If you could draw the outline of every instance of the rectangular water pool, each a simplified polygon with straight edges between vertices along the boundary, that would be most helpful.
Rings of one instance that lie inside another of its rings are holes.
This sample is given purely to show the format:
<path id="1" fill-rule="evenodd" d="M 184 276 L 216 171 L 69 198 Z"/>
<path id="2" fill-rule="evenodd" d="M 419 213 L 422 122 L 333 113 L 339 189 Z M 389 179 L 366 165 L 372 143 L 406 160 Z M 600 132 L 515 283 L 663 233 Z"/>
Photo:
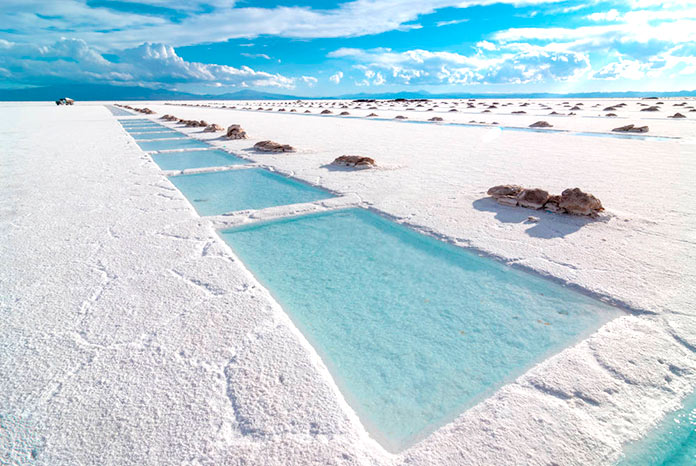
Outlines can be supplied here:
<path id="1" fill-rule="evenodd" d="M 124 130 L 130 134 L 137 133 L 149 132 L 166 131 L 173 131 L 166 127 L 159 125 L 147 125 L 149 126 L 135 127 L 124 127 Z"/>
<path id="2" fill-rule="evenodd" d="M 133 113 L 112 105 L 105 105 L 106 108 L 115 116 L 129 116 L 133 115 Z"/>
<path id="3" fill-rule="evenodd" d="M 179 134 L 184 134 L 161 125 L 156 126 L 150 126 L 143 128 L 135 128 L 133 129 L 129 128 L 125 128 L 125 131 L 131 134 L 149 133 L 156 132 L 175 132 Z"/>
<path id="4" fill-rule="evenodd" d="M 147 123 L 149 124 L 127 125 L 122 125 L 126 131 L 146 131 L 156 129 L 170 129 L 163 125 L 152 123 L 153 124 Z"/>
<path id="5" fill-rule="evenodd" d="M 188 137 L 186 135 L 175 131 L 168 131 L 164 132 L 140 133 L 130 134 L 136 141 L 146 140 L 167 139 L 172 139 L 174 138 L 183 139 Z"/>
<path id="6" fill-rule="evenodd" d="M 245 164 L 249 162 L 222 150 L 214 149 L 212 150 L 195 150 L 179 152 L 156 154 L 152 155 L 153 160 L 164 170 L 181 170 L 195 168 L 223 166 Z"/>
<path id="7" fill-rule="evenodd" d="M 370 433 L 390 451 L 398 451 L 436 429 L 545 358 L 586 336 L 622 312 L 616 309 L 533 274 L 526 273 L 414 231 L 364 209 L 349 209 L 254 224 L 219 232 L 223 238 L 263 285 L 267 287 L 321 356 L 344 395 Z"/>
<path id="8" fill-rule="evenodd" d="M 217 215 L 234 211 L 250 209 L 258 209 L 276 206 L 316 201 L 333 197 L 329 192 L 265 170 L 250 168 L 207 173 L 171 176 L 170 180 L 187 198 L 192 204 L 200 215 Z"/>
<path id="9" fill-rule="evenodd" d="M 153 125 L 164 126 L 159 123 L 160 122 L 151 121 L 140 121 L 136 122 L 121 122 L 122 127 L 130 127 L 149 126 Z"/>
<path id="10" fill-rule="evenodd" d="M 143 151 L 157 151 L 183 149 L 192 149 L 211 148 L 209 144 L 190 138 L 184 139 L 136 142 Z"/>

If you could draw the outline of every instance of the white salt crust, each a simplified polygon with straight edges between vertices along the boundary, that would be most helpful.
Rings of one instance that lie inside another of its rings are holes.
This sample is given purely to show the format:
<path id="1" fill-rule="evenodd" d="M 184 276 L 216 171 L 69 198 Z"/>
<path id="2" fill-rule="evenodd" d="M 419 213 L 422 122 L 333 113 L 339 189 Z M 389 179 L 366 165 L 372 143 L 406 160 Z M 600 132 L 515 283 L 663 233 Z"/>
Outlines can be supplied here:
<path id="1" fill-rule="evenodd" d="M 0 388 L 0 458 L 8 463 L 78 464 L 609 464 L 620 457 L 623 444 L 644 434 L 696 386 L 696 212 L 694 120 L 665 120 L 638 110 L 637 102 L 624 99 L 632 110 L 622 112 L 628 121 L 651 126 L 651 134 L 682 137 L 671 141 L 647 141 L 505 131 L 488 127 L 472 128 L 280 113 L 190 108 L 138 102 L 158 112 L 221 124 L 240 123 L 251 139 L 227 142 L 199 129 L 180 129 L 266 167 L 336 192 L 340 198 L 202 219 L 102 105 L 78 103 L 75 107 L 13 103 L 0 105 L 0 142 L 4 148 L 0 176 Z M 349 206 L 371 207 L 417 229 L 624 304 L 632 312 L 605 325 L 593 335 L 545 361 L 436 432 L 397 455 L 388 453 L 369 437 L 337 389 L 321 360 L 280 308 L 215 233 L 215 229 L 253 221 Z M 531 210 L 499 206 L 484 196 L 488 186 L 512 182 L 556 192 L 575 185 L 598 196 L 608 210 L 598 222 L 534 211 L 539 223 L 524 223 Z M 588 117 L 539 118 L 535 115 L 485 114 L 490 121 L 531 123 L 541 119 L 568 130 L 603 131 L 622 125 L 615 119 Z M 343 153 L 374 157 L 381 168 L 361 171 L 335 170 L 325 165 Z M 249 149 L 263 138 L 298 147 L 294 154 L 262 154 Z M 374 113 L 413 116 L 420 112 L 381 108 Z M 511 113 L 518 106 L 491 111 Z"/>

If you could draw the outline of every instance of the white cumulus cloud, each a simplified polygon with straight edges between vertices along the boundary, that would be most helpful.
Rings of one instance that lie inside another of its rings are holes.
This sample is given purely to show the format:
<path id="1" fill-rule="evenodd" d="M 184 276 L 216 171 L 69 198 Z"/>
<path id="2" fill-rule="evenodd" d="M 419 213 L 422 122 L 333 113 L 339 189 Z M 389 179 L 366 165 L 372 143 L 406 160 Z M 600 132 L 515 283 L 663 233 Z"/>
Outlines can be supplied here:
<path id="1" fill-rule="evenodd" d="M 341 71 L 338 72 L 330 76 L 329 79 L 332 82 L 336 84 L 339 84 L 344 75 L 345 74 Z"/>
<path id="2" fill-rule="evenodd" d="M 477 43 L 476 46 L 479 48 L 490 51 L 496 50 L 497 46 L 493 43 L 485 40 Z"/>
<path id="3" fill-rule="evenodd" d="M 317 84 L 318 80 L 316 77 L 310 76 L 302 76 L 301 78 L 304 83 L 309 87 L 312 87 Z"/>
<path id="4" fill-rule="evenodd" d="M 554 3 L 562 0 L 356 0 L 344 2 L 333 8 L 312 8 L 304 6 L 278 6 L 271 8 L 254 7 L 252 2 L 236 3 L 231 0 L 204 1 L 126 0 L 135 3 L 146 3 L 182 15 L 174 20 L 166 13 L 156 14 L 152 12 L 128 13 L 112 9 L 107 5 L 94 6 L 83 0 L 3 0 L 0 4 L 0 24 L 13 26 L 4 35 L 11 41 L 36 42 L 55 41 L 69 29 L 73 37 L 82 39 L 105 50 L 131 47 L 144 42 L 153 40 L 178 46 L 224 41 L 237 38 L 253 38 L 263 35 L 297 38 L 327 38 L 364 36 L 396 30 L 408 30 L 422 27 L 414 22 L 420 17 L 444 8 L 466 8 L 471 6 L 504 3 L 515 5 Z"/>
<path id="5" fill-rule="evenodd" d="M 250 58 L 261 58 L 267 60 L 271 60 L 271 58 L 269 55 L 261 53 L 249 53 L 243 52 L 239 54 L 241 55 Z"/>
<path id="6" fill-rule="evenodd" d="M 105 82 L 127 84 L 152 84 L 197 83 L 210 84 L 219 83 L 229 86 L 245 84 L 266 87 L 293 88 L 295 79 L 281 75 L 254 70 L 246 65 L 238 68 L 225 65 L 209 64 L 186 61 L 177 54 L 174 48 L 168 45 L 147 43 L 118 53 L 119 60 L 115 62 L 107 60 L 97 51 L 89 46 L 85 41 L 77 39 L 62 39 L 51 45 L 41 47 L 0 40 L 0 67 L 12 70 L 11 79 L 28 84 L 49 84 L 59 80 L 75 82 Z"/>
<path id="7" fill-rule="evenodd" d="M 458 19 L 458 20 L 438 21 L 436 24 L 437 27 L 447 26 L 450 25 L 454 25 L 464 23 L 469 21 L 469 19 Z"/>
<path id="8" fill-rule="evenodd" d="M 592 21 L 616 21 L 620 17 L 620 13 L 615 9 L 612 9 L 606 12 L 596 12 L 589 15 L 586 18 Z"/>
<path id="9" fill-rule="evenodd" d="M 614 80 L 619 78 L 637 80 L 643 78 L 645 75 L 645 66 L 639 62 L 634 60 L 614 62 L 603 67 L 592 75 L 592 78 Z"/>
<path id="10" fill-rule="evenodd" d="M 525 44 L 516 44 L 489 56 L 478 54 L 466 55 L 457 53 L 416 49 L 403 52 L 395 52 L 389 49 L 358 49 L 344 48 L 331 52 L 328 56 L 348 58 L 356 62 L 355 67 L 363 71 L 367 79 L 374 77 L 380 84 L 384 84 L 388 78 L 391 83 L 402 84 L 424 84 L 428 85 L 445 84 L 516 83 L 523 83 L 571 79 L 587 71 L 589 67 L 589 59 L 583 54 L 570 51 L 556 52 Z"/>

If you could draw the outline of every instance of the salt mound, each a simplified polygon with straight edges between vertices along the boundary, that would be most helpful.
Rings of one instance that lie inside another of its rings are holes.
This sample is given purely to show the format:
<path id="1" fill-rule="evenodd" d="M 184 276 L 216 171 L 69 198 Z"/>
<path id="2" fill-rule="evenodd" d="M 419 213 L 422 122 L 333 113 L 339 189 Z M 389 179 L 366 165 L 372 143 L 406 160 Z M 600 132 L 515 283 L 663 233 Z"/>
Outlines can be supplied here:
<path id="1" fill-rule="evenodd" d="M 546 191 L 540 188 L 526 189 L 518 185 L 499 185 L 488 189 L 487 194 L 494 198 L 499 204 L 510 206 L 518 206 L 536 209 L 543 209 L 556 213 L 567 213 L 575 215 L 595 216 L 604 209 L 599 199 L 591 194 L 583 192 L 578 188 L 570 188 L 563 191 L 561 195 L 551 195 Z"/>
<path id="2" fill-rule="evenodd" d="M 224 131 L 224 128 L 221 126 L 217 124 L 211 124 L 207 126 L 206 126 L 203 131 L 206 132 L 211 132 Z"/>
<path id="3" fill-rule="evenodd" d="M 344 155 L 335 159 L 332 163 L 334 165 L 340 165 L 349 167 L 360 168 L 372 168 L 375 166 L 375 162 L 373 158 L 368 157 L 352 155 Z"/>
<path id="4" fill-rule="evenodd" d="M 498 185 L 490 188 L 486 193 L 496 199 L 504 197 L 515 197 L 524 189 L 518 185 Z"/>
<path id="5" fill-rule="evenodd" d="M 240 125 L 234 124 L 228 127 L 226 135 L 227 138 L 235 140 L 240 139 L 246 139 L 247 135 Z"/>
<path id="6" fill-rule="evenodd" d="M 264 152 L 295 152 L 295 148 L 289 145 L 283 145 L 273 141 L 266 140 L 258 142 L 254 145 L 254 149 Z"/>
<path id="7" fill-rule="evenodd" d="M 637 127 L 632 124 L 628 125 L 616 128 L 615 128 L 611 131 L 616 132 L 621 132 L 642 133 L 646 133 L 650 130 L 648 126 Z"/>
<path id="8" fill-rule="evenodd" d="M 571 214 L 578 215 L 588 215 L 593 216 L 604 209 L 599 199 L 589 193 L 585 193 L 578 188 L 571 189 L 567 189 L 563 191 L 560 198 L 559 207 Z"/>
<path id="9" fill-rule="evenodd" d="M 547 191 L 537 188 L 532 189 L 524 189 L 517 197 L 517 201 L 520 206 L 530 208 L 539 209 L 543 207 L 547 201 L 549 197 L 549 193 Z"/>

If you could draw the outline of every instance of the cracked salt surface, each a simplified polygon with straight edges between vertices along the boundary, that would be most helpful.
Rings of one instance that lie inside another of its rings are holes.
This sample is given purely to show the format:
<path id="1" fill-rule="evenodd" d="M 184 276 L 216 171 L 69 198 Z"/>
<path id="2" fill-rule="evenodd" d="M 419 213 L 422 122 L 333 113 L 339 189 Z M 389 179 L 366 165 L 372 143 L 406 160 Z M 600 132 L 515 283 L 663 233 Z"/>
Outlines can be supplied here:
<path id="1" fill-rule="evenodd" d="M 42 464 L 168 463 L 331 464 L 609 464 L 620 459 L 624 443 L 639 438 L 696 387 L 696 341 L 694 251 L 695 216 L 686 206 L 694 205 L 694 146 L 687 143 L 584 138 L 525 133 L 490 136 L 487 128 L 454 128 L 383 123 L 377 128 L 364 120 L 296 119 L 286 115 L 177 107 L 176 115 L 227 124 L 241 123 L 254 140 L 221 142 L 208 135 L 194 134 L 234 152 L 248 148 L 261 137 L 284 141 L 301 149 L 295 154 L 248 156 L 278 170 L 355 197 L 414 226 L 479 249 L 651 313 L 618 318 L 578 344 L 541 363 L 401 454 L 389 455 L 369 438 L 333 383 L 325 365 L 279 307 L 215 234 L 213 226 L 341 205 L 345 198 L 201 220 L 103 106 L 65 106 L 0 104 L 0 140 L 5 148 L 0 173 L 0 335 L 0 414 L 21 427 L 0 434 L 0 458 Z M 477 209 L 488 186 L 511 181 L 561 190 L 570 182 L 597 194 L 610 210 L 607 222 L 581 223 L 539 213 L 540 223 L 526 226 L 513 209 Z M 401 168 L 357 173 L 320 168 L 343 153 L 378 154 L 378 163 Z M 693 122 L 655 122 L 659 134 L 679 135 L 693 126 Z M 563 125 L 597 125 L 601 123 L 567 119 Z M 158 113 L 171 113 L 172 107 L 147 103 Z M 98 295 L 82 315 L 80 306 Z"/>

